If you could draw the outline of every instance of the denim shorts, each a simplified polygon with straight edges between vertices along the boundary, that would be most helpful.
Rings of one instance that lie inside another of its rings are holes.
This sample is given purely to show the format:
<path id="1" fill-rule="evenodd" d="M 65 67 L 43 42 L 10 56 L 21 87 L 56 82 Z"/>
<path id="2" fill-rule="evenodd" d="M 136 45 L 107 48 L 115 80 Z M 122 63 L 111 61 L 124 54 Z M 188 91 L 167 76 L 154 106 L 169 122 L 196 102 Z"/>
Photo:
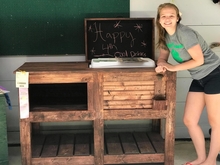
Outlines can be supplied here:
<path id="1" fill-rule="evenodd" d="M 209 74 L 205 77 L 199 80 L 193 80 L 190 86 L 189 91 L 192 92 L 203 92 L 207 94 L 219 94 L 220 92 L 220 66 L 219 66 L 215 69 Z"/>

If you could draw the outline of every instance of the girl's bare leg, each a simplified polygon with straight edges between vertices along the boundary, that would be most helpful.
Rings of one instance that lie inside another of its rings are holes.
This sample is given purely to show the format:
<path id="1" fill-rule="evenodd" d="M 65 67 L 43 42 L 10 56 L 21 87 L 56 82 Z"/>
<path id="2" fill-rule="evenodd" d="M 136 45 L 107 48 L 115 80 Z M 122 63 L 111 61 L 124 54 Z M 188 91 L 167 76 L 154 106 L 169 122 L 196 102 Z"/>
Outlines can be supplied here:
<path id="1" fill-rule="evenodd" d="M 205 142 L 204 135 L 199 125 L 198 124 L 200 117 L 205 105 L 205 96 L 203 92 L 189 92 L 187 96 L 187 97 L 184 114 L 183 121 L 187 128 L 195 148 L 197 155 L 198 156 L 196 160 L 191 161 L 189 160 L 192 165 L 198 165 L 206 160 Z"/>
<path id="2" fill-rule="evenodd" d="M 220 94 L 215 94 L 211 95 L 205 94 L 205 98 L 207 110 L 209 123 L 211 126 L 212 131 L 211 136 L 210 146 L 209 153 L 207 159 L 200 165 L 216 165 L 216 159 L 218 154 L 220 150 Z"/>

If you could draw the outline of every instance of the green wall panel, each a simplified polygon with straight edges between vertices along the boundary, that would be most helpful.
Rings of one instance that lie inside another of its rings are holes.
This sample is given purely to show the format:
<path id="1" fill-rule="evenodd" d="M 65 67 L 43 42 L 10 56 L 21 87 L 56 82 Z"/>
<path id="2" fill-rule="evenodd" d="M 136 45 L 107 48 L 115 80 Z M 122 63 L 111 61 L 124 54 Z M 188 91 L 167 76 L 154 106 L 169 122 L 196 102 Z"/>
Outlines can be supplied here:
<path id="1" fill-rule="evenodd" d="M 22 1 L 14 0 L 1 0 L 0 11 L 0 55 L 46 55 L 69 54 L 85 54 L 84 33 L 84 18 L 113 17 L 129 17 L 129 0 L 20 0 Z"/>
<path id="2" fill-rule="evenodd" d="M 8 165 L 9 161 L 8 163 L 8 149 L 7 132 L 7 128 L 6 117 L 5 98 L 3 94 L 0 94 L 0 165 Z"/>

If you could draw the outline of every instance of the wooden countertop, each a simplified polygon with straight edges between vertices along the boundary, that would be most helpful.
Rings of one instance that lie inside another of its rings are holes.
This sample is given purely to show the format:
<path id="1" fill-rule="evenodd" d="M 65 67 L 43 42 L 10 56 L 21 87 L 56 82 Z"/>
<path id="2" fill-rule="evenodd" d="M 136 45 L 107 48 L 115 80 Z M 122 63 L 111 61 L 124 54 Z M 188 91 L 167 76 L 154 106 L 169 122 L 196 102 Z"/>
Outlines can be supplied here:
<path id="1" fill-rule="evenodd" d="M 129 71 L 127 72 L 135 71 L 133 72 L 139 71 L 143 71 L 143 69 L 151 71 L 154 71 L 154 67 L 135 68 L 89 68 L 89 63 L 87 62 L 25 62 L 25 63 L 15 70 L 14 73 L 18 71 L 23 71 L 32 73 L 37 72 L 52 72 L 57 71 L 55 72 L 72 71 L 80 71 L 78 70 L 85 71 L 89 71 L 93 72 L 94 71 L 113 72 L 123 71 L 124 72 Z"/>

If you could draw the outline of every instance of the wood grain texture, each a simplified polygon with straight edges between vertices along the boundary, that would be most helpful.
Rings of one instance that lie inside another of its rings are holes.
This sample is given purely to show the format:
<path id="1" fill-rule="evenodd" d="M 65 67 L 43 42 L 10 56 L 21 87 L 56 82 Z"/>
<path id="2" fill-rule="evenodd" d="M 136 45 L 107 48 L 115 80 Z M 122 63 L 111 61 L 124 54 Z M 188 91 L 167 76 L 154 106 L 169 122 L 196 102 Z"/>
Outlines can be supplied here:
<path id="1" fill-rule="evenodd" d="M 17 70 L 30 71 L 30 85 L 35 83 L 39 85 L 56 83 L 62 85 L 65 92 L 64 94 L 58 94 L 51 89 L 47 94 L 50 100 L 50 104 L 46 104 L 44 100 L 40 100 L 40 95 L 34 95 L 30 105 L 30 114 L 29 118 L 20 120 L 21 132 L 21 137 L 22 163 L 25 165 L 57 164 L 96 165 L 111 164 L 164 163 L 164 165 L 174 165 L 175 106 L 176 88 L 176 74 L 171 72 L 167 72 L 163 75 L 157 75 L 153 68 L 111 69 L 92 69 L 86 68 L 87 64 L 61 63 L 36 63 L 32 64 L 25 64 Z M 39 123 L 44 122 L 66 122 L 69 121 L 92 121 L 93 125 L 92 133 L 64 134 L 55 134 L 43 135 L 40 130 Z M 107 120 L 145 120 L 152 119 L 152 132 L 105 132 L 104 123 Z M 76 84 L 83 83 L 84 85 L 79 87 L 87 91 L 86 102 L 71 100 L 74 88 L 71 87 L 75 82 Z M 165 118 L 165 139 L 160 135 L 161 129 L 160 120 Z M 68 91 L 64 84 L 72 83 Z M 46 71 L 46 65 L 51 65 L 50 69 Z M 61 95 L 60 99 L 54 95 Z M 38 131 L 31 131 L 37 127 Z M 55 84 L 54 88 L 60 87 Z"/>

